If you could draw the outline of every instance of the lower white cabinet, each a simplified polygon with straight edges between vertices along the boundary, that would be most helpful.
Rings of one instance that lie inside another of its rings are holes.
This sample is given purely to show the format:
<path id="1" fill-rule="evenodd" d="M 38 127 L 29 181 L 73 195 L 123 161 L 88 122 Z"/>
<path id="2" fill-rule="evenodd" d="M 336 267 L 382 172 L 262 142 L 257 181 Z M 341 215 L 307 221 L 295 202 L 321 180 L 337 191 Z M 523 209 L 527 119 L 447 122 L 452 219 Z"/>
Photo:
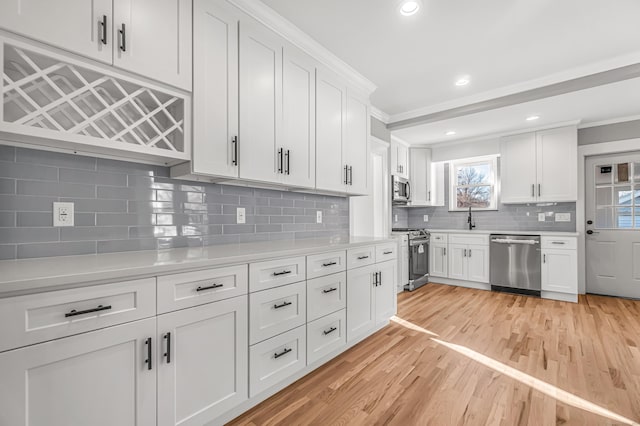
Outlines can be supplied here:
<path id="1" fill-rule="evenodd" d="M 432 243 L 429 249 L 430 251 L 429 255 L 430 259 L 429 266 L 429 273 L 431 277 L 448 277 L 447 246 L 446 241 L 445 243 Z"/>
<path id="2" fill-rule="evenodd" d="M 375 290 L 375 326 L 380 325 L 385 322 L 396 313 L 397 302 L 396 293 L 396 282 L 398 274 L 398 265 L 395 260 L 391 260 L 376 264 L 378 271 L 378 281 Z"/>
<path id="3" fill-rule="evenodd" d="M 541 241 L 542 252 L 541 288 L 543 292 L 552 292 L 565 293 L 576 295 L 578 292 L 577 259 L 576 238 L 552 239 L 544 236 Z M 556 247 L 554 244 L 561 248 L 549 248 Z"/>
<path id="4" fill-rule="evenodd" d="M 450 243 L 448 246 L 448 251 L 446 256 L 448 261 L 447 269 L 448 269 L 448 278 L 461 280 L 488 283 L 490 278 L 489 273 L 490 269 L 489 256 L 489 247 L 487 246 Z"/>
<path id="5" fill-rule="evenodd" d="M 157 353 L 154 348 L 156 331 L 156 318 L 150 318 L 74 336 L 0 353 L 0 425 L 40 425 L 55 426 L 88 425 L 102 426 L 125 425 L 152 426 L 156 424 L 156 383 Z"/>
<path id="6" fill-rule="evenodd" d="M 241 296 L 158 316 L 157 320 L 158 388 L 158 426 L 179 425 L 201 425 L 214 419 L 248 398 L 248 357 L 247 296 Z"/>
<path id="7" fill-rule="evenodd" d="M 318 360 L 336 350 L 346 345 L 346 311 L 343 309 L 318 319 L 307 324 L 307 361 L 310 364 Z"/>
<path id="8" fill-rule="evenodd" d="M 250 318 L 249 327 L 250 333 L 249 340 L 252 345 L 280 333 L 305 324 L 306 320 L 306 282 L 297 283 L 253 293 L 249 295 Z"/>
<path id="9" fill-rule="evenodd" d="M 307 320 L 312 321 L 331 313 L 346 307 L 346 273 L 343 272 L 313 279 L 307 281 Z"/>

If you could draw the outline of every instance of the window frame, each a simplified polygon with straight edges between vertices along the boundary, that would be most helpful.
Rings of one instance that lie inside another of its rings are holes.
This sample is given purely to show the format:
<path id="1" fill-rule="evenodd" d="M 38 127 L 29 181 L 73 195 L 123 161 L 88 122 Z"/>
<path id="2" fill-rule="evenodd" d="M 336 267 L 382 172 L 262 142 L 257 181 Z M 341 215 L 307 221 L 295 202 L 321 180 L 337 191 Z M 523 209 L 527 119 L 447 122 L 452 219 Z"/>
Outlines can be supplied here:
<path id="1" fill-rule="evenodd" d="M 469 207 L 457 207 L 457 188 L 462 187 L 489 186 L 491 190 L 490 202 L 488 207 L 472 207 L 472 211 L 494 211 L 498 210 L 498 204 L 499 186 L 497 156 L 486 156 L 484 157 L 477 157 L 454 160 L 449 163 L 449 211 L 455 212 L 458 211 L 468 211 Z M 489 183 L 473 185 L 457 185 L 457 169 L 462 166 L 467 166 L 484 165 L 488 163 L 490 170 Z"/>

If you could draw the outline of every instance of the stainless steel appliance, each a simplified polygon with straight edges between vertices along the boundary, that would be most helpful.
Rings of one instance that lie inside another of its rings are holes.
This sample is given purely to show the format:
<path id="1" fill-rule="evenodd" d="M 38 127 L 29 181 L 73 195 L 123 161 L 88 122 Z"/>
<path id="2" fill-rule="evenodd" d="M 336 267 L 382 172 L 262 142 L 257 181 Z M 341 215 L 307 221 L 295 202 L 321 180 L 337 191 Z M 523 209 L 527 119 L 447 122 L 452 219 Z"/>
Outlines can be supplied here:
<path id="1" fill-rule="evenodd" d="M 529 235 L 509 235 L 491 234 L 490 239 L 490 280 L 492 290 L 505 291 L 540 296 L 541 286 L 541 260 L 540 237 Z"/>
<path id="2" fill-rule="evenodd" d="M 392 178 L 392 205 L 406 205 L 410 202 L 411 198 L 411 188 L 409 180 L 393 175 Z"/>
<path id="3" fill-rule="evenodd" d="M 424 229 L 410 229 L 394 228 L 393 233 L 405 233 L 408 237 L 408 262 L 400 266 L 408 268 L 408 283 L 404 285 L 405 290 L 412 291 L 427 283 L 429 278 L 429 249 L 430 233 Z"/>

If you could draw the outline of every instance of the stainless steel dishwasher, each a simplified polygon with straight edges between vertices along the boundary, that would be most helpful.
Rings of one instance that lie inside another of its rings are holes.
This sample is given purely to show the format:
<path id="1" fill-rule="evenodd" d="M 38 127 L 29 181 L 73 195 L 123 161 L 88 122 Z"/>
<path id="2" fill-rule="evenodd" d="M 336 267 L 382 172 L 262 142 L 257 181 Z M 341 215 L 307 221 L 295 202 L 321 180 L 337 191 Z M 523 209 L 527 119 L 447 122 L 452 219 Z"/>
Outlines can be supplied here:
<path id="1" fill-rule="evenodd" d="M 491 234 L 490 239 L 490 281 L 492 290 L 540 296 L 541 288 L 541 261 L 540 236 L 535 235 L 507 235 Z"/>

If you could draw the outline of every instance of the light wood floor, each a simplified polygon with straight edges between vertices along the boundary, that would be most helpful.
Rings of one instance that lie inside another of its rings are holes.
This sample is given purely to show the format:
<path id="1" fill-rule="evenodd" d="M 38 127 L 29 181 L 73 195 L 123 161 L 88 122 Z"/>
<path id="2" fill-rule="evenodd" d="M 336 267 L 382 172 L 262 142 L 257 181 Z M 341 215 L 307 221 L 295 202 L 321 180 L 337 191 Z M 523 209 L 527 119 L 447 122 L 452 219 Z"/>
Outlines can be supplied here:
<path id="1" fill-rule="evenodd" d="M 430 284 L 412 293 L 404 293 L 399 297 L 397 321 L 235 420 L 233 425 L 330 425 L 334 424 L 453 425 L 581 425 L 636 424 L 640 421 L 640 301 L 594 296 L 581 296 L 579 304 L 575 304 L 440 285 Z"/>

